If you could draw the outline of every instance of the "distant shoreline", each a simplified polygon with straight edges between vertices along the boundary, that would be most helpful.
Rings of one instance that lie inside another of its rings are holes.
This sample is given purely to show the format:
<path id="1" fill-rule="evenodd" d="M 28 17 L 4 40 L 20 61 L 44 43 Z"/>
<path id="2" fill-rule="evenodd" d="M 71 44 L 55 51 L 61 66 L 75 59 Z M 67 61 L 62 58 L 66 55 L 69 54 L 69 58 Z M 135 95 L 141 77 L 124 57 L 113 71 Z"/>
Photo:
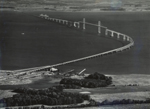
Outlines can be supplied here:
<path id="1" fill-rule="evenodd" d="M 18 7 L 20 8 L 10 7 L 2 7 L 1 6 L 0 11 L 8 11 L 6 10 L 14 11 L 18 11 L 22 12 L 26 11 L 24 12 L 29 11 L 34 11 L 32 12 L 37 11 L 42 11 L 57 12 L 150 12 L 150 10 L 139 10 L 141 11 L 134 9 L 136 10 L 129 10 L 131 11 L 125 10 L 93 10 L 95 9 L 91 10 L 79 10 L 81 11 L 75 10 L 54 10 L 50 9 L 38 8 L 29 8 L 21 7 L 23 8 Z"/>

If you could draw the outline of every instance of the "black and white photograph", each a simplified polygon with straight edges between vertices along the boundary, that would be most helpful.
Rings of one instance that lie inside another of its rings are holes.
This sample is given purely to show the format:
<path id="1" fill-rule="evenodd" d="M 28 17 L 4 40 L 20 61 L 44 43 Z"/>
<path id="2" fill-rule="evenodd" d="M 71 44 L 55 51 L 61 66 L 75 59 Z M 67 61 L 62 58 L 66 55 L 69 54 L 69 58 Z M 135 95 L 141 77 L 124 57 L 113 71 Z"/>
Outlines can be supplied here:
<path id="1" fill-rule="evenodd" d="M 0 0 L 0 109 L 150 109 L 150 0 Z"/>

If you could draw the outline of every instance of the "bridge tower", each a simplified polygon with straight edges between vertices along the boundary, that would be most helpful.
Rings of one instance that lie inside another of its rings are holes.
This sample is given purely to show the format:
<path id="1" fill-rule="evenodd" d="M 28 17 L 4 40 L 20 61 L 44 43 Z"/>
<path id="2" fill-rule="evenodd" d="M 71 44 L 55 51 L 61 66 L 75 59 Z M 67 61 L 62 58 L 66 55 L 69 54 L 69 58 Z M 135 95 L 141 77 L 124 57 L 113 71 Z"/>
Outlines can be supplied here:
<path id="1" fill-rule="evenodd" d="M 85 30 L 85 18 L 83 18 L 83 30 Z"/>
<path id="2" fill-rule="evenodd" d="M 101 23 L 102 22 L 98 21 L 98 34 L 102 33 L 101 32 Z"/>

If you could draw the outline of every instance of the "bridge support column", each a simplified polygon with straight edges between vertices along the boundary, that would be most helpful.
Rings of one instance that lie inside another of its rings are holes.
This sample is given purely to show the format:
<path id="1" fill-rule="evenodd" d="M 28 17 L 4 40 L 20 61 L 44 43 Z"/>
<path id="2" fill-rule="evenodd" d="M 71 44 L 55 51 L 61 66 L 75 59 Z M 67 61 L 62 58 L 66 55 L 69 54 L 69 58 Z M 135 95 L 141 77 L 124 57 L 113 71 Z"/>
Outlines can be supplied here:
<path id="1" fill-rule="evenodd" d="M 130 39 L 131 38 L 127 37 L 127 41 L 130 41 Z"/>
<path id="2" fill-rule="evenodd" d="M 66 21 L 66 25 L 68 25 L 68 21 Z"/>
<path id="3" fill-rule="evenodd" d="M 98 21 L 98 34 L 102 33 L 101 32 L 101 23 L 102 22 Z"/>
<path id="4" fill-rule="evenodd" d="M 123 39 L 125 42 L 126 37 L 124 34 Z"/>
<path id="5" fill-rule="evenodd" d="M 111 31 L 111 37 L 114 37 L 114 33 L 115 32 Z"/>
<path id="6" fill-rule="evenodd" d="M 80 28 L 80 23 L 78 21 L 78 28 Z"/>
<path id="7" fill-rule="evenodd" d="M 73 22 L 74 27 L 78 27 L 76 25 L 76 22 Z"/>
<path id="8" fill-rule="evenodd" d="M 72 22 L 68 22 L 70 28 L 71 26 L 72 28 L 73 23 L 72 25 Z"/>
<path id="9" fill-rule="evenodd" d="M 117 33 L 117 39 L 121 38 L 120 37 L 120 33 Z"/>
<path id="10" fill-rule="evenodd" d="M 80 28 L 80 26 L 79 22 L 73 22 L 74 27 Z"/>
<path id="11" fill-rule="evenodd" d="M 106 28 L 105 33 L 106 37 L 108 34 L 108 29 Z"/>
<path id="12" fill-rule="evenodd" d="M 59 20 L 59 23 L 61 23 L 61 20 Z"/>
<path id="13" fill-rule="evenodd" d="M 83 30 L 85 30 L 85 18 L 83 18 Z"/>

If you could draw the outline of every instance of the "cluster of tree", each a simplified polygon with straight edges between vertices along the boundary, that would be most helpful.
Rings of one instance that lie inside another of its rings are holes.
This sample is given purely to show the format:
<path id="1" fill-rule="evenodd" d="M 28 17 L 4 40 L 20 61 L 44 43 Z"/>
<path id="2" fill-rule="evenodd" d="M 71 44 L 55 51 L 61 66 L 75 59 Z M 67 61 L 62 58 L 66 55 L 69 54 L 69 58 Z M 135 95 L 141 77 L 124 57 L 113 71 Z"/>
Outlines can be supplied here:
<path id="1" fill-rule="evenodd" d="M 14 97 L 4 98 L 3 100 L 6 105 L 7 103 L 7 107 L 10 106 L 21 106 L 34 105 L 38 104 L 49 105 L 61 105 L 72 104 L 81 103 L 85 100 L 89 100 L 90 99 L 89 95 L 80 94 L 78 93 L 74 93 L 64 92 L 58 89 L 63 89 L 59 86 L 55 86 L 57 87 L 52 87 L 47 89 L 39 90 L 32 89 L 28 88 L 19 88 L 14 90 L 14 91 L 20 93 L 12 96 Z"/>
<path id="2" fill-rule="evenodd" d="M 57 85 L 63 88 L 64 89 L 80 89 L 81 87 L 77 85 L 71 84 L 59 84 L 61 85 Z"/>
<path id="3" fill-rule="evenodd" d="M 109 11 L 114 11 L 118 10 L 119 11 L 125 11 L 125 9 L 123 8 L 103 8 L 100 10 Z"/>
<path id="4" fill-rule="evenodd" d="M 82 87 L 72 84 L 60 84 L 55 86 L 42 90 L 33 89 L 31 88 L 27 88 L 23 87 L 17 88 L 14 90 L 13 91 L 13 92 L 20 93 L 32 94 L 33 95 L 41 94 L 53 92 L 62 92 L 64 88 L 65 89 L 79 89 Z"/>
<path id="5" fill-rule="evenodd" d="M 83 79 L 79 79 L 65 78 L 60 81 L 60 84 L 70 84 L 73 85 L 71 84 L 76 85 L 82 87 L 94 88 L 99 87 L 104 87 L 110 85 L 112 82 L 112 78 L 110 77 L 108 77 L 102 74 L 100 74 L 96 72 L 97 73 L 92 74 L 87 77 L 86 77 Z"/>
<path id="6" fill-rule="evenodd" d="M 108 79 L 112 80 L 112 77 L 105 76 L 104 74 L 101 74 L 97 72 L 96 72 L 92 74 L 91 74 L 84 78 L 89 79 L 93 79 L 104 80 L 108 80 Z"/>
<path id="7" fill-rule="evenodd" d="M 45 89 L 38 89 L 40 90 L 36 89 L 28 88 L 22 87 L 14 89 L 13 92 L 22 93 L 27 94 L 38 95 L 36 94 L 43 95 L 44 93 L 57 92 L 62 92 L 63 91 L 63 87 L 61 86 L 55 86 Z"/>

